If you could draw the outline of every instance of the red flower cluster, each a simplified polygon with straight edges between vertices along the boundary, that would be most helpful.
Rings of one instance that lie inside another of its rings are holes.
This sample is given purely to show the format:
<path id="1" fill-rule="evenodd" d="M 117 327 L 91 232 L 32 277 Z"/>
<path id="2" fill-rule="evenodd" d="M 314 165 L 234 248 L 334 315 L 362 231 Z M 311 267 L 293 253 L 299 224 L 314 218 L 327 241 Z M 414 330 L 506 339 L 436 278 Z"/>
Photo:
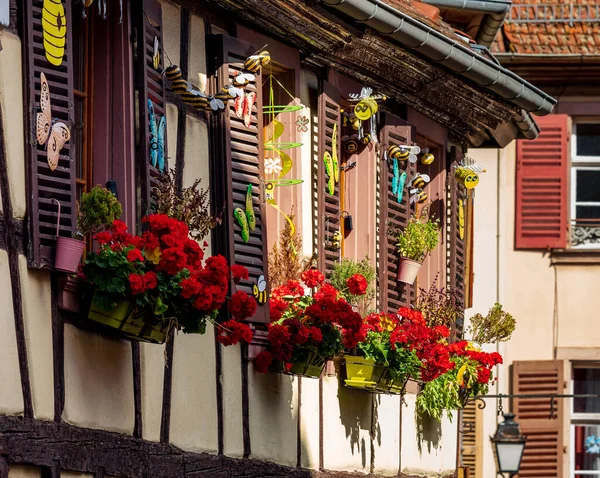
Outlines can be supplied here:
<path id="1" fill-rule="evenodd" d="M 253 334 L 252 331 L 248 325 L 232 319 L 218 325 L 218 333 L 216 338 L 218 342 L 226 346 L 230 345 L 234 345 L 240 342 L 245 342 L 249 343 L 252 339 Z"/>
<path id="2" fill-rule="evenodd" d="M 365 294 L 368 286 L 368 284 L 364 276 L 360 274 L 355 274 L 346 280 L 346 286 L 348 287 L 350 294 L 358 296 Z"/>
<path id="3" fill-rule="evenodd" d="M 144 274 L 129 274 L 129 281 L 132 293 L 134 295 L 145 293 L 147 290 L 156 288 L 158 283 L 156 273 L 150 271 Z"/>
<path id="4" fill-rule="evenodd" d="M 237 285 L 241 280 L 247 280 L 249 279 L 249 275 L 248 271 L 245 267 L 235 264 L 231 267 L 231 273 L 234 281 Z"/>
<path id="5" fill-rule="evenodd" d="M 233 318 L 239 320 L 243 320 L 252 317 L 255 313 L 257 308 L 256 301 L 251 297 L 245 293 L 241 291 L 237 291 L 233 296 L 230 302 L 230 310 Z"/>
<path id="6" fill-rule="evenodd" d="M 469 343 L 466 341 L 461 341 L 448 346 L 449 354 L 466 357 L 472 361 L 477 362 L 477 371 L 478 377 L 477 381 L 481 384 L 486 384 L 490 381 L 492 374 L 492 368 L 496 365 L 503 363 L 503 358 L 499 353 L 495 352 L 490 353 L 469 348 Z"/>
<path id="7" fill-rule="evenodd" d="M 305 285 L 310 288 L 313 288 L 323 284 L 325 280 L 324 276 L 321 272 L 316 269 L 310 269 L 302 273 L 301 278 Z"/>

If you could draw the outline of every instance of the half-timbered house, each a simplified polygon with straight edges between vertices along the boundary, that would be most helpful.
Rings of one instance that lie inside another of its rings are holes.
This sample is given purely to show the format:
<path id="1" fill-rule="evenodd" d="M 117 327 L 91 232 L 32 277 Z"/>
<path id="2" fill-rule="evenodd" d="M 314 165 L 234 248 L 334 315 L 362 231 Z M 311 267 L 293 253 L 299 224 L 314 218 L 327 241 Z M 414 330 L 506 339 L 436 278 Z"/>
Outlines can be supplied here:
<path id="1" fill-rule="evenodd" d="M 147 133 L 151 114 L 166 116 L 167 166 L 174 168 L 179 189 L 200 177 L 211 192 L 213 204 L 224 208 L 223 220 L 208 240 L 210 250 L 248 268 L 253 281 L 268 275 L 267 254 L 287 220 L 265 199 L 264 156 L 272 119 L 262 106 L 297 105 L 281 141 L 303 143 L 290 151 L 292 185 L 278 187 L 274 195 L 282 212 L 293 213 L 306 256 L 317 252 L 319 267 L 326 272 L 343 257 L 370 259 L 377 272 L 377 308 L 393 311 L 414 301 L 419 287 L 428 287 L 437 275 L 439 285 L 455 286 L 465 296 L 471 289 L 471 274 L 465 274 L 474 227 L 458 230 L 458 201 L 465 194 L 452 169 L 470 147 L 485 143 L 504 146 L 516 138 L 536 138 L 534 115 L 548 115 L 556 101 L 496 62 L 492 55 L 442 21 L 438 9 L 410 0 L 140 0 L 136 1 L 0 0 L 0 17 L 8 20 L 0 28 L 0 185 L 2 210 L 0 244 L 0 295 L 5 311 L 0 316 L 0 477 L 115 477 L 304 476 L 343 477 L 355 472 L 401 476 L 414 473 L 453 474 L 458 450 L 456 424 L 446 420 L 439 424 L 415 416 L 415 389 L 403 397 L 361 393 L 341 386 L 332 364 L 318 380 L 276 374 L 256 375 L 252 360 L 261 343 L 224 348 L 215 344 L 212 328 L 204 335 L 174 334 L 165 346 L 124 340 L 87 327 L 81 314 L 64 302 L 65 275 L 53 269 L 56 237 L 74 234 L 77 198 L 95 184 L 110 185 L 123 205 L 123 219 L 134 232 L 149 209 L 154 181 L 159 171 L 150 163 L 152 140 Z M 395 236 L 416 209 L 406 196 L 402 202 L 390 192 L 392 172 L 383 152 L 389 144 L 426 147 L 436 156 L 433 164 L 407 163 L 407 174 L 424 173 L 432 178 L 426 189 L 430 212 L 442 220 L 442 242 L 425 263 L 414 286 L 398 286 Z M 244 120 L 236 116 L 232 100 L 219 113 L 193 107 L 172 91 L 162 71 L 169 65 L 178 65 L 184 78 L 208 94 L 216 94 L 242 69 L 246 58 L 267 48 L 271 60 L 247 87 L 257 98 Z M 385 97 L 372 124 L 370 145 L 348 150 L 342 147 L 345 115 L 364 86 Z M 49 168 L 47 150 L 35 140 L 42 72 L 51 92 L 53 120 L 64 122 L 72 130 L 55 169 Z M 57 67 L 48 60 L 44 14 L 60 5 L 65 10 L 66 32 L 62 61 Z M 255 192 L 257 228 L 244 243 L 232 213 L 243 201 L 248 184 Z M 342 163 L 340 182 L 328 194 L 322 155 L 335 149 Z M 258 329 L 270 319 L 266 304 L 250 320 Z"/>

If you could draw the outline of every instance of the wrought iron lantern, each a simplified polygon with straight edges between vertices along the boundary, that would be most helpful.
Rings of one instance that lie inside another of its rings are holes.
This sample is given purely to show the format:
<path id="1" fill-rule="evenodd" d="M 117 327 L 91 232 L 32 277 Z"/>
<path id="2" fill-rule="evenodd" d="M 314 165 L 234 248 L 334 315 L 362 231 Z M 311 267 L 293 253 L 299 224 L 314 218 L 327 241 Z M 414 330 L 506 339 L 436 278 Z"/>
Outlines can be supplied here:
<path id="1" fill-rule="evenodd" d="M 496 464 L 498 474 L 503 475 L 506 473 L 511 477 L 518 474 L 526 443 L 527 437 L 521 434 L 520 425 L 514 421 L 515 415 L 510 413 L 503 414 L 504 422 L 499 424 L 494 436 L 490 438 L 492 443 Z"/>

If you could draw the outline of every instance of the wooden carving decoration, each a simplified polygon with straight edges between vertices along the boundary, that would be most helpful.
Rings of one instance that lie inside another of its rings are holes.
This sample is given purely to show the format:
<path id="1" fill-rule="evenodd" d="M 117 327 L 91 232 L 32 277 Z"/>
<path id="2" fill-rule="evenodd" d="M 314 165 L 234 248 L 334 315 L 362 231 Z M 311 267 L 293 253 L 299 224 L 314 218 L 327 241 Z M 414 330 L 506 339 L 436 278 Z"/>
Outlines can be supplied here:
<path id="1" fill-rule="evenodd" d="M 54 171 L 58 164 L 59 156 L 61 150 L 66 142 L 70 140 L 70 129 L 64 122 L 53 122 L 51 112 L 51 107 L 49 87 L 45 74 L 41 73 L 40 78 L 41 82 L 40 101 L 40 107 L 41 111 L 37 114 L 36 131 L 36 136 L 37 140 L 40 145 L 46 145 L 47 155 L 47 160 L 51 171 Z"/>
<path id="2" fill-rule="evenodd" d="M 43 4 L 42 15 L 43 43 L 47 60 L 54 66 L 59 66 L 62 64 L 66 42 L 66 19 L 64 7 L 61 0 L 44 0 Z"/>

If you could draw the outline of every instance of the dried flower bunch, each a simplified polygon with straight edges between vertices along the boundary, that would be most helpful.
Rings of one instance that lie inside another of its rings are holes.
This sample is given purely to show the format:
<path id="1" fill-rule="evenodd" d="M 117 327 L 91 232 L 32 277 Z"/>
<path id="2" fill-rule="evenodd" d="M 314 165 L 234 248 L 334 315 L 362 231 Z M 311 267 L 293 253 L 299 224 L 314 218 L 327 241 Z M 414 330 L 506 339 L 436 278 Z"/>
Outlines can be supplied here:
<path id="1" fill-rule="evenodd" d="M 515 329 L 516 321 L 512 315 L 502 309 L 502 305 L 496 302 L 485 317 L 480 314 L 477 314 L 471 318 L 471 323 L 469 330 L 473 341 L 480 344 L 493 343 L 508 341 Z"/>
<path id="2" fill-rule="evenodd" d="M 171 169 L 168 173 L 163 174 L 158 177 L 158 184 L 153 189 L 153 211 L 158 214 L 163 214 L 183 222 L 188 226 L 190 236 L 196 240 L 202 240 L 209 234 L 212 229 L 221 223 L 221 213 L 214 216 L 211 212 L 211 206 L 208 189 L 199 188 L 201 180 L 197 178 L 191 186 L 183 188 L 178 195 L 175 181 L 175 169 Z"/>
<path id="3" fill-rule="evenodd" d="M 437 288 L 437 275 L 428 290 L 420 289 L 414 308 L 422 313 L 428 325 L 433 326 L 442 325 L 447 327 L 451 330 L 455 330 L 457 322 L 462 318 L 462 309 L 457 289 L 451 288 Z"/>

